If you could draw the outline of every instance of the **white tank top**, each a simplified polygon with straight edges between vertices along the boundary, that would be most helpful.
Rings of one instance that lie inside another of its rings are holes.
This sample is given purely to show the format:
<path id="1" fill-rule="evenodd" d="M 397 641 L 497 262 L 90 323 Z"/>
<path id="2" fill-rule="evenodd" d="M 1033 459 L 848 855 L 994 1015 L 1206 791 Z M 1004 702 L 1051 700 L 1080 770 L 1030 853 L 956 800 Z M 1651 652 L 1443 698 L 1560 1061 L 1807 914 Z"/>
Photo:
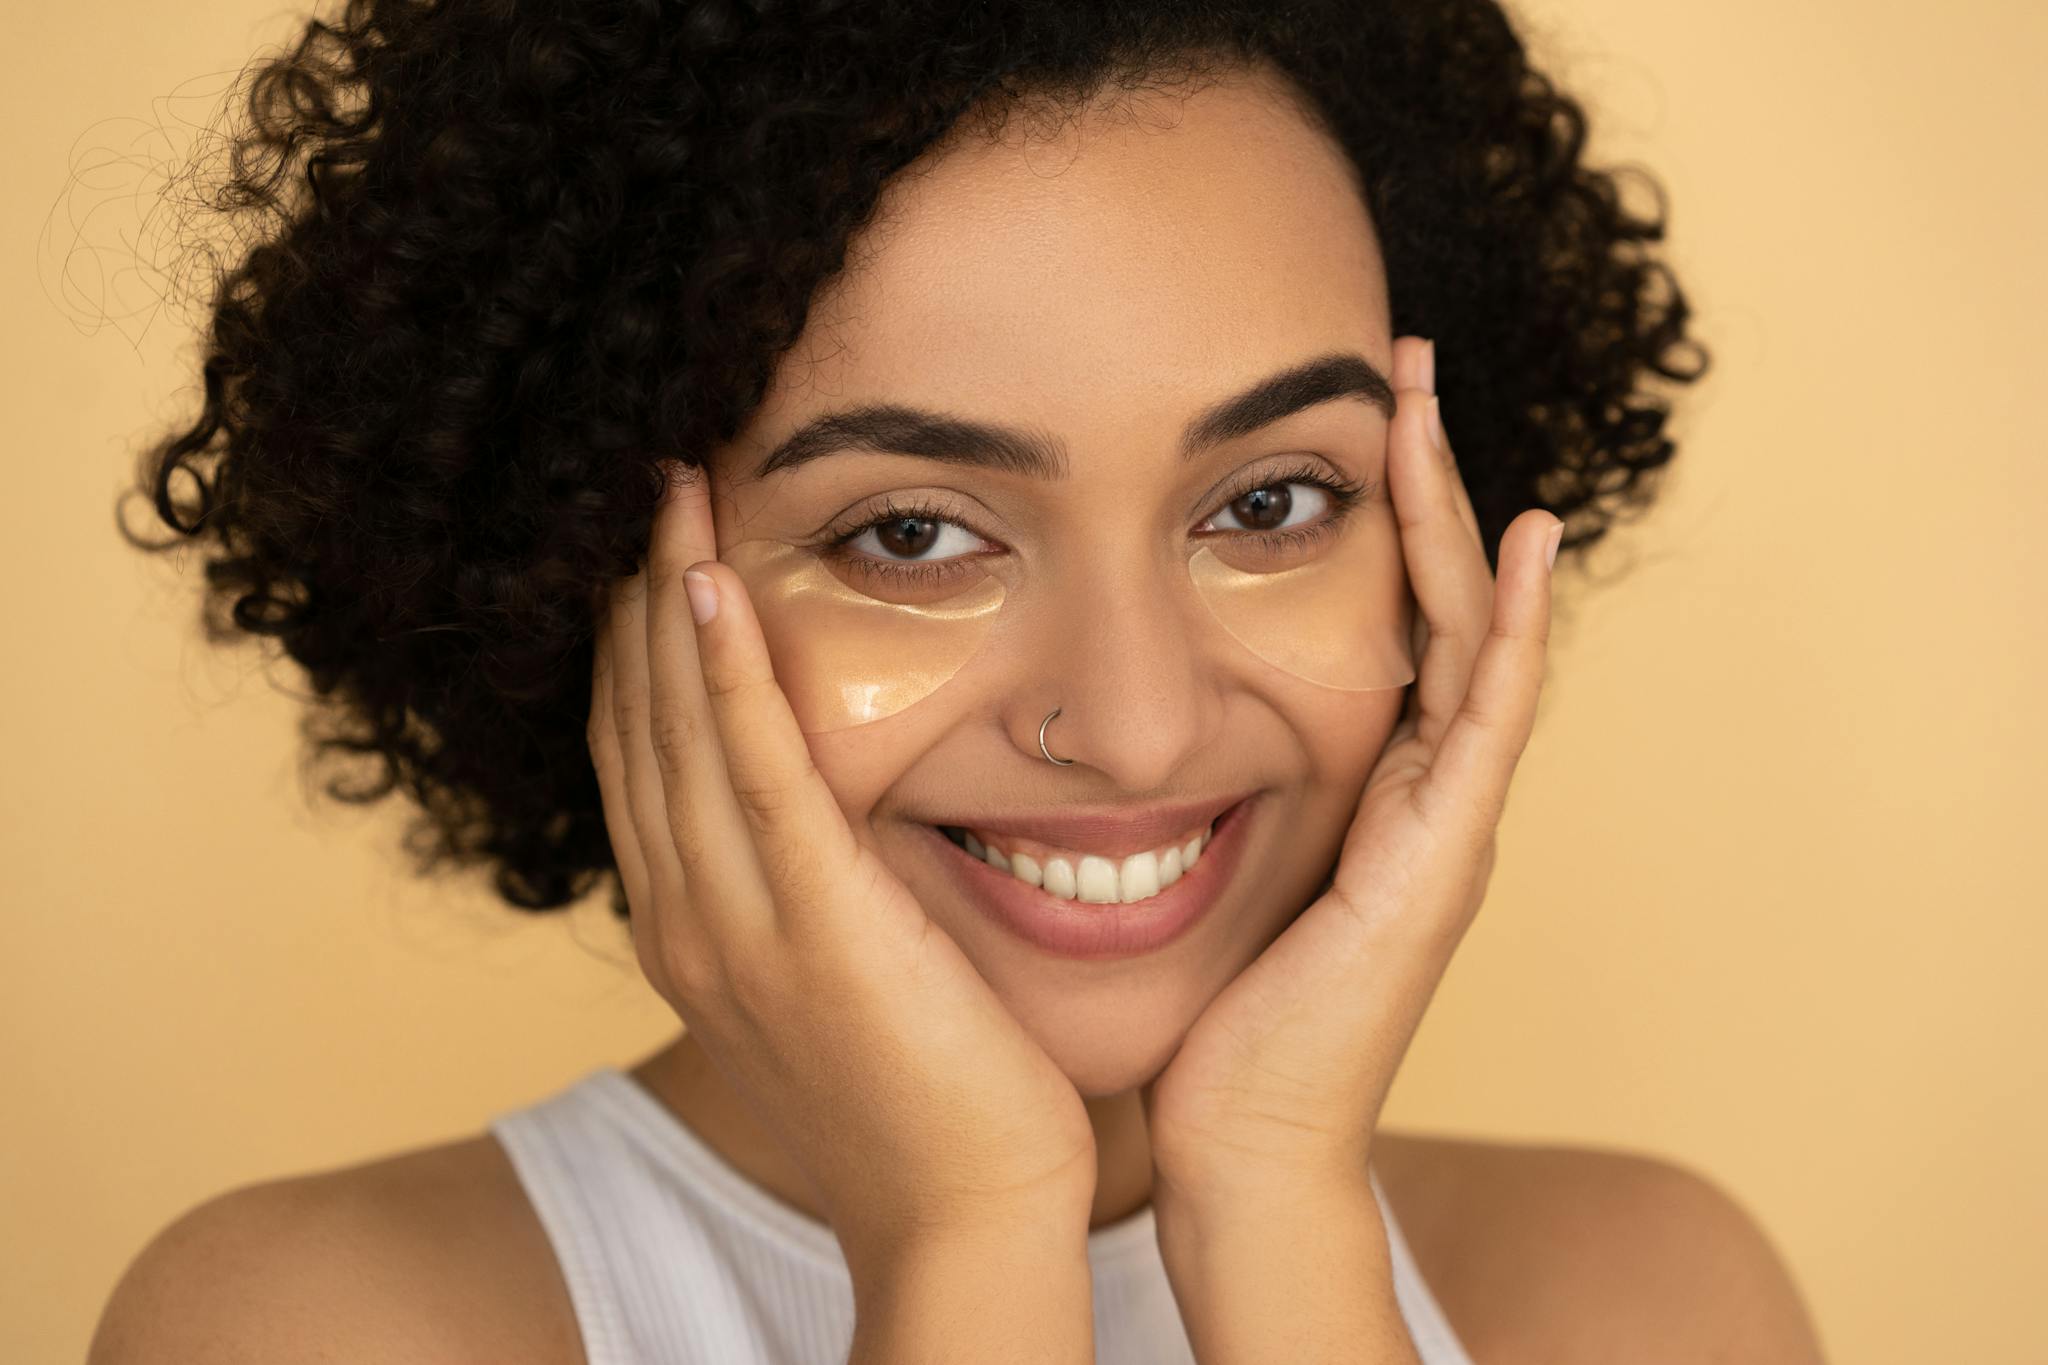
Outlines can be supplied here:
<path id="1" fill-rule="evenodd" d="M 548 1237 L 570 1293 L 588 1365 L 844 1365 L 853 1339 L 854 1301 L 849 1272 L 831 1227 L 795 1210 L 743 1176 L 628 1072 L 604 1065 L 532 1106 L 498 1115 L 487 1126 L 506 1151 Z M 1150 1206 L 1088 1233 L 1087 1252 L 1092 1272 L 1096 1360 L 1102 1365 L 1193 1365 L 1194 1357 L 1165 1272 Z M 1374 1171 L 1368 1173 L 1389 1237 L 1397 1303 L 1424 1365 L 1473 1365 L 1421 1277 Z"/>

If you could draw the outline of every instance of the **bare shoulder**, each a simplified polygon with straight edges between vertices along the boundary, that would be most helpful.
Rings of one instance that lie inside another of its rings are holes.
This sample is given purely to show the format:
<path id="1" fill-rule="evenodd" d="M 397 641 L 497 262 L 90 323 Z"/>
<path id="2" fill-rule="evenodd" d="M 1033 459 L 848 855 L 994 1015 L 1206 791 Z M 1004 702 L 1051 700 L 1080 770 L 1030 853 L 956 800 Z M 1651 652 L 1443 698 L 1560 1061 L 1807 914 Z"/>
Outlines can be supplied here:
<path id="1" fill-rule="evenodd" d="M 342 1168 L 257 1183 L 210 1198 L 179 1216 L 152 1238 L 126 1268 L 101 1315 L 87 1365 L 241 1364 L 318 1358 L 376 1360 L 381 1364 L 582 1365 L 583 1355 L 567 1293 L 544 1233 L 495 1137 L 483 1135 Z"/>
<path id="2" fill-rule="evenodd" d="M 1699 1172 L 1656 1157 L 1614 1150 L 1493 1142 L 1383 1131 L 1375 1137 L 1373 1163 L 1425 1279 L 1474 1359 L 1492 1365 L 1528 1362 L 1744 1361 L 1764 1365 L 1821 1365 L 1818 1336 L 1791 1274 L 1760 1224 L 1735 1198 Z"/>

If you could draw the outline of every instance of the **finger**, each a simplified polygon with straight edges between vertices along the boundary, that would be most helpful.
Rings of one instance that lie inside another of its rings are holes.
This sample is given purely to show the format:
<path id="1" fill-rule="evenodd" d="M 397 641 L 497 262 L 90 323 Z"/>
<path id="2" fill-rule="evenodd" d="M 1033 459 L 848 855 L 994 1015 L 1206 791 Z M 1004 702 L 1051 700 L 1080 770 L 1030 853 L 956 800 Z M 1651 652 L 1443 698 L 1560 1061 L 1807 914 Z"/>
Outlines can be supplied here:
<path id="1" fill-rule="evenodd" d="M 1389 378 L 1396 389 L 1419 388 L 1434 397 L 1436 388 L 1436 346 L 1433 339 L 1411 335 L 1395 338 Z M 1417 685 L 1408 688 L 1400 716 L 1388 742 L 1403 741 L 1416 732 L 1420 721 L 1421 686 Z M 1419 663 L 1426 655 L 1430 634 L 1425 614 L 1418 609 L 1413 612 L 1410 630 L 1409 657 Z M 1455 485 L 1461 519 L 1483 552 L 1483 540 L 1460 478 Z M 1455 459 L 1448 459 L 1451 470 L 1456 473 Z"/>
<path id="2" fill-rule="evenodd" d="M 1389 379 L 1394 389 L 1421 388 L 1434 392 L 1430 369 L 1430 342 L 1420 336 L 1404 335 L 1394 339 L 1392 361 L 1389 372 Z"/>
<path id="3" fill-rule="evenodd" d="M 1441 449 L 1446 471 L 1463 524 L 1477 546 L 1484 552 L 1484 539 L 1468 492 L 1445 428 Z M 1442 420 L 1440 405 L 1434 420 L 1440 425 Z"/>
<path id="4" fill-rule="evenodd" d="M 708 475 L 678 465 L 656 514 L 651 532 L 644 611 L 651 747 L 666 799 L 663 809 L 665 829 L 699 915 L 741 917 L 764 912 L 769 902 L 767 885 L 748 826 L 734 798 L 719 733 L 701 673 L 697 631 L 690 614 L 683 574 L 693 564 L 712 557 L 716 551 Z"/>
<path id="5" fill-rule="evenodd" d="M 645 622 L 648 598 L 645 565 L 636 574 L 613 581 L 608 608 L 611 713 L 625 780 L 626 814 L 644 860 L 648 897 L 628 919 L 637 957 L 653 982 L 661 983 L 665 959 L 660 951 L 662 924 L 653 907 L 675 903 L 688 889 L 668 826 L 666 790 L 651 737 L 652 711 Z"/>
<path id="6" fill-rule="evenodd" d="M 1510 779 L 1530 736 L 1541 686 L 1551 617 L 1551 576 L 1547 562 L 1551 531 L 1562 524 L 1555 515 L 1534 508 L 1516 518 L 1503 536 L 1500 558 L 1502 572 L 1489 630 L 1473 668 L 1469 690 L 1437 744 L 1428 770 L 1412 791 L 1418 811 L 1437 828 L 1468 827 L 1475 836 L 1489 835 L 1503 811 Z"/>
<path id="7" fill-rule="evenodd" d="M 1493 578 L 1480 543 L 1463 524 L 1441 454 L 1428 427 L 1427 394 L 1420 388 L 1397 389 L 1397 410 L 1390 428 L 1388 470 L 1404 559 L 1422 625 L 1426 627 L 1415 686 L 1418 736 L 1432 746 L 1464 697 L 1493 603 Z"/>
<path id="8" fill-rule="evenodd" d="M 1433 381 L 1425 368 L 1430 356 L 1431 342 L 1411 335 L 1394 338 L 1389 380 L 1396 391 L 1412 388 L 1429 389 Z M 1412 731 L 1418 712 L 1419 688 L 1410 684 L 1405 690 L 1402 708 L 1388 740 L 1388 745 L 1404 740 Z M 1413 610 L 1409 633 L 1409 659 L 1420 662 L 1425 652 L 1428 640 L 1426 620 L 1420 610 Z M 1390 483 L 1392 455 L 1391 428 L 1387 473 Z M 1413 606 L 1412 583 L 1406 596 Z"/>
<path id="9" fill-rule="evenodd" d="M 1413 374 L 1408 384 L 1424 389 L 1434 398 L 1437 394 L 1437 349 L 1434 339 L 1407 338 L 1410 370 L 1402 371 L 1402 341 L 1397 341 L 1396 361 L 1397 373 Z M 1484 539 L 1446 431 L 1442 437 L 1434 442 L 1445 465 L 1461 520 L 1484 554 Z M 1442 431 L 1440 405 L 1432 416 L 1432 435 Z M 1395 379 L 1397 387 L 1403 381 Z"/>
<path id="10" fill-rule="evenodd" d="M 648 907 L 650 891 L 645 851 L 633 820 L 628 780 L 614 712 L 613 683 L 615 669 L 612 630 L 616 614 L 608 608 L 597 626 L 594 643 L 587 741 L 600 789 L 602 811 L 628 907 Z"/>
<path id="11" fill-rule="evenodd" d="M 690 566 L 689 577 L 707 579 L 715 594 L 711 617 L 697 626 L 703 683 L 725 756 L 731 794 L 749 827 L 762 864 L 778 892 L 776 906 L 783 910 L 831 903 L 830 893 L 857 853 L 849 825 L 815 763 L 790 705 L 775 676 L 759 622 L 742 580 L 730 566 L 709 558 Z"/>

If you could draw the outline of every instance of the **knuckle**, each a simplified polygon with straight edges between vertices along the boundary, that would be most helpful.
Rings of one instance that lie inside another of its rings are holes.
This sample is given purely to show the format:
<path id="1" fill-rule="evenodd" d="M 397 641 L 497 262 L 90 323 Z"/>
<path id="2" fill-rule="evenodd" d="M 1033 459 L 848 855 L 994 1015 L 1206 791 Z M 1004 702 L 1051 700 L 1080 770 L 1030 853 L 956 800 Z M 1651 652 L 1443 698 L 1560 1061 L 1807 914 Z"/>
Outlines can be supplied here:
<path id="1" fill-rule="evenodd" d="M 769 967 L 746 960 L 720 962 L 718 997 L 724 1009 L 737 1018 L 748 1020 L 768 1020 L 787 1017 L 789 1007 L 780 1000 L 781 983 Z"/>
<path id="2" fill-rule="evenodd" d="M 709 666 L 704 667 L 704 685 L 707 695 L 718 702 L 744 704 L 747 698 L 756 694 L 767 680 L 743 669 Z"/>
<path id="3" fill-rule="evenodd" d="M 650 743 L 655 754 L 667 771 L 679 770 L 694 753 L 699 740 L 698 728 L 686 714 L 672 712 L 664 715 L 653 724 L 649 732 Z"/>
<path id="4" fill-rule="evenodd" d="M 778 985 L 773 972 L 755 956 L 729 951 L 735 945 L 703 943 L 671 945 L 664 950 L 664 968 L 677 994 L 701 1017 L 716 1020 L 728 1030 L 734 1023 L 753 1024 L 787 1014 L 787 1007 L 777 1000 Z"/>
<path id="5" fill-rule="evenodd" d="M 1502 727 L 1503 717 L 1491 706 L 1469 693 L 1459 707 L 1460 714 L 1467 723 L 1490 734 L 1497 733 Z"/>
<path id="6" fill-rule="evenodd" d="M 769 824 L 780 820 L 792 807 L 792 799 L 786 785 L 766 777 L 740 772 L 732 775 L 731 786 L 736 802 L 749 819 L 760 824 Z"/>
<path id="7" fill-rule="evenodd" d="M 616 745 L 607 736 L 594 736 L 588 747 L 591 766 L 599 781 L 601 792 L 623 783 L 624 775 L 622 758 Z"/>
<path id="8" fill-rule="evenodd" d="M 586 744 L 595 762 L 602 763 L 618 749 L 615 739 L 615 731 L 611 710 L 607 707 L 593 710 L 588 717 L 585 729 Z"/>
<path id="9" fill-rule="evenodd" d="M 632 736 L 644 730 L 651 719 L 651 710 L 643 695 L 621 692 L 614 695 L 610 719 L 612 726 L 622 738 Z"/>
<path id="10" fill-rule="evenodd" d="M 708 1012 L 720 1008 L 724 990 L 724 973 L 719 969 L 713 954 L 700 945 L 681 941 L 680 936 L 668 935 L 662 939 L 659 954 L 662 976 L 675 994 L 697 1011 Z"/>
<path id="11" fill-rule="evenodd" d="M 1510 650 L 1518 656 L 1532 656 L 1546 644 L 1547 636 L 1541 629 L 1527 630 L 1495 621 L 1488 627 L 1487 636 L 1490 641 L 1498 641 L 1502 647 Z"/>
<path id="12" fill-rule="evenodd" d="M 1438 618 L 1425 616 L 1426 631 L 1425 640 L 1429 642 L 1442 641 L 1455 647 L 1468 638 L 1468 633 L 1462 621 L 1451 617 Z"/>
<path id="13" fill-rule="evenodd" d="M 675 796 L 671 795 L 667 803 L 667 826 L 670 842 L 685 873 L 706 866 L 707 842 L 698 824 Z"/>
<path id="14" fill-rule="evenodd" d="M 764 873 L 782 897 L 800 904 L 814 904 L 824 888 L 815 851 L 801 842 L 775 841 L 760 849 L 759 855 Z"/>

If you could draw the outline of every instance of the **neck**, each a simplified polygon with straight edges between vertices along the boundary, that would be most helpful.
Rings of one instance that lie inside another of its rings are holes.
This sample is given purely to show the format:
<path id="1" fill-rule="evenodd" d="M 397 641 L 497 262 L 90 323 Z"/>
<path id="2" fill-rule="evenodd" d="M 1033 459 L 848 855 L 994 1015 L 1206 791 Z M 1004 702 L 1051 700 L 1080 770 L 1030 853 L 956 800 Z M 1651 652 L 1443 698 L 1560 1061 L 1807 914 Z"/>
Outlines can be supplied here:
<path id="1" fill-rule="evenodd" d="M 686 1033 L 629 1070 L 682 1123 L 744 1176 L 791 1207 L 819 1222 L 828 1222 L 805 1175 L 755 1119 L 698 1043 Z M 1083 1100 L 1095 1131 L 1099 1168 L 1089 1226 L 1098 1228 L 1137 1213 L 1151 1197 L 1151 1154 L 1138 1090 Z"/>

